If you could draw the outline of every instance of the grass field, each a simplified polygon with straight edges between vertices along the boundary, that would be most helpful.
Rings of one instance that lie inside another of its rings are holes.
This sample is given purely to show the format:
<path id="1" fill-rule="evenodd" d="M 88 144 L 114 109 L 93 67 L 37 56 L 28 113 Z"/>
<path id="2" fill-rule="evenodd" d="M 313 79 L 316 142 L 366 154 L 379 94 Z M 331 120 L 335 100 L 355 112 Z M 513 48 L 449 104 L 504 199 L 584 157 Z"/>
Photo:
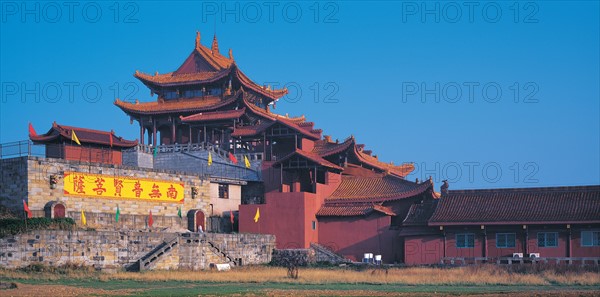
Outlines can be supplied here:
<path id="1" fill-rule="evenodd" d="M 13 282 L 17 284 L 17 289 L 0 290 L 0 296 L 80 296 L 84 295 L 107 296 L 175 296 L 222 295 L 254 296 L 258 295 L 277 296 L 329 296 L 333 295 L 354 296 L 444 296 L 448 295 L 499 296 L 600 296 L 600 274 L 596 271 L 563 270 L 551 269 L 539 271 L 514 271 L 490 265 L 486 266 L 443 269 L 439 268 L 399 268 L 387 269 L 311 268 L 301 269 L 297 281 L 287 277 L 285 268 L 267 267 L 245 267 L 226 272 L 203 271 L 199 272 L 171 271 L 152 271 L 141 273 L 118 272 L 110 274 L 94 272 L 86 269 L 71 269 L 44 271 L 0 270 L 0 282 L 7 283 Z"/>

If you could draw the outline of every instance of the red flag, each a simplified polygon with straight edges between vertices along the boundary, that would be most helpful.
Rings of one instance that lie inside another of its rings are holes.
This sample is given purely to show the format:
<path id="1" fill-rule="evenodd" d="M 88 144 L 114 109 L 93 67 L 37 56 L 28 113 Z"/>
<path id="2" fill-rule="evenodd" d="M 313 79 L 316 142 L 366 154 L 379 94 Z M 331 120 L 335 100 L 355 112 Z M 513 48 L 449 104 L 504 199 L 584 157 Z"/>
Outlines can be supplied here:
<path id="1" fill-rule="evenodd" d="M 232 211 L 230 211 L 230 220 L 233 228 L 234 222 L 234 212 Z"/>
<path id="2" fill-rule="evenodd" d="M 37 136 L 37 134 L 33 127 L 31 123 L 29 123 L 29 135 L 32 136 Z"/>
<path id="3" fill-rule="evenodd" d="M 113 139 L 112 134 L 113 133 L 109 134 L 110 146 L 111 147 L 113 147 Z"/>
<path id="4" fill-rule="evenodd" d="M 28 219 L 29 218 L 32 218 L 32 214 L 26 202 L 23 199 L 24 210 L 27 214 Z"/>
<path id="5" fill-rule="evenodd" d="M 153 219 L 152 212 L 150 209 L 148 221 L 148 226 L 151 227 L 153 226 Z"/>
<path id="6" fill-rule="evenodd" d="M 231 162 L 233 162 L 235 164 L 239 163 L 238 162 L 237 158 L 236 158 L 230 151 L 228 156 Z"/>

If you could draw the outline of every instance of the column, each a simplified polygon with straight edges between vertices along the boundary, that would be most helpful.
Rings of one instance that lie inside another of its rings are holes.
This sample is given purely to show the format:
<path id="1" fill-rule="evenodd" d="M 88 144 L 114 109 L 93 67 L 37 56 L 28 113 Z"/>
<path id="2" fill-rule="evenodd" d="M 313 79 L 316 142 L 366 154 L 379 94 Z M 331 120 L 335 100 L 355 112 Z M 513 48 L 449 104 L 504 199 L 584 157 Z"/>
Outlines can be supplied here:
<path id="1" fill-rule="evenodd" d="M 172 118 L 171 127 L 171 131 L 172 135 L 171 144 L 175 144 L 176 140 L 176 133 L 175 120 L 176 119 Z"/>
<path id="2" fill-rule="evenodd" d="M 139 143 L 142 145 L 144 145 L 145 141 L 144 143 L 144 128 L 142 124 L 142 120 L 141 118 L 137 121 L 139 121 L 140 127 L 140 136 L 139 141 L 140 139 Z"/>
<path id="3" fill-rule="evenodd" d="M 153 143 L 152 141 L 153 146 L 157 146 L 157 132 L 156 119 L 153 118 L 152 120 L 153 124 L 153 130 L 152 135 Z"/>
<path id="4" fill-rule="evenodd" d="M 570 224 L 568 225 L 567 226 L 568 235 L 567 248 L 567 257 L 572 257 L 572 235 L 571 228 Z"/>
<path id="5" fill-rule="evenodd" d="M 487 236 L 487 232 L 485 228 L 486 227 L 482 225 L 481 227 L 483 230 L 483 257 L 488 257 L 488 253 Z"/>
<path id="6" fill-rule="evenodd" d="M 523 225 L 524 232 L 524 236 L 525 240 L 523 247 L 524 251 L 524 257 L 527 257 L 528 255 L 528 230 L 526 225 Z"/>
<path id="7" fill-rule="evenodd" d="M 266 133 L 263 133 L 263 161 L 267 160 L 266 157 L 267 157 L 266 154 Z"/>

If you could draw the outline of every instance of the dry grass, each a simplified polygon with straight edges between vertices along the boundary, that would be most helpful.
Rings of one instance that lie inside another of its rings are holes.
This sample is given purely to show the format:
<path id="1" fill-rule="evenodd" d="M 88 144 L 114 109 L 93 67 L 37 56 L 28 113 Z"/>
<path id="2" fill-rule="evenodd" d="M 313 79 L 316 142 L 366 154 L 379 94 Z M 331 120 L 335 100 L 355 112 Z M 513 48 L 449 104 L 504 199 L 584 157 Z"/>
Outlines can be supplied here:
<path id="1" fill-rule="evenodd" d="M 13 279 L 45 279 L 49 280 L 66 279 L 85 279 L 94 278 L 101 281 L 120 280 L 129 280 L 154 282 L 167 281 L 194 281 L 228 283 L 284 283 L 327 284 L 340 283 L 355 284 L 359 283 L 380 284 L 433 285 L 577 285 L 600 286 L 600 276 L 599 272 L 577 271 L 558 271 L 553 268 L 538 272 L 512 272 L 505 268 L 492 265 L 450 268 L 416 268 L 366 269 L 361 271 L 339 268 L 330 269 L 322 268 L 300 268 L 299 279 L 295 280 L 288 278 L 286 269 L 277 267 L 248 267 L 238 268 L 228 272 L 204 271 L 150 271 L 141 273 L 119 272 L 110 274 L 81 270 L 62 270 L 58 273 L 52 271 L 30 272 L 14 270 L 0 270 L 0 278 Z"/>

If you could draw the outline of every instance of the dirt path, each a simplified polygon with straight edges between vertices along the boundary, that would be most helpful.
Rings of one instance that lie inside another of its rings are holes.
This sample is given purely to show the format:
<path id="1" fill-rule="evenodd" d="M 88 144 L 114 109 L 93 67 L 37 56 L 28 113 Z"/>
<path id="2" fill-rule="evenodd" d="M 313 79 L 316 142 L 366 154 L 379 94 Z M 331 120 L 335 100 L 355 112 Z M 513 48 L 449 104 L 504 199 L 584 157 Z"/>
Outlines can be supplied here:
<path id="1" fill-rule="evenodd" d="M 0 290 L 0 296 L 33 296 L 37 297 L 42 296 L 84 296 L 95 295 L 100 296 L 121 295 L 129 295 L 136 291 L 132 289 L 114 290 L 109 290 L 90 288 L 84 288 L 72 286 L 56 285 L 34 285 L 17 283 L 17 289 L 12 289 Z"/>

